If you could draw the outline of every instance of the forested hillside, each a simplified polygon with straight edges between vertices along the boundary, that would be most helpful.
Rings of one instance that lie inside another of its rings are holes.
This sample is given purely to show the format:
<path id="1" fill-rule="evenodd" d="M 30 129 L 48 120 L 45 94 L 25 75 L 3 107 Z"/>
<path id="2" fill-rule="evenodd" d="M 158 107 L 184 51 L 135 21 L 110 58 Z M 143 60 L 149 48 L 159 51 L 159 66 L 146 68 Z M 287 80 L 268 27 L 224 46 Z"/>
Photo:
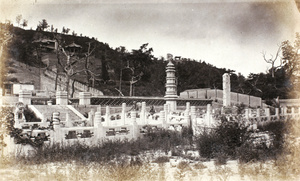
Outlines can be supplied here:
<path id="1" fill-rule="evenodd" d="M 3 63 L 10 58 L 35 67 L 48 68 L 42 61 L 43 57 L 48 54 L 53 54 L 50 61 L 58 66 L 58 71 L 67 75 L 71 78 L 103 91 L 105 95 L 118 95 L 122 94 L 126 96 L 130 95 L 139 96 L 164 96 L 165 88 L 165 68 L 167 63 L 163 57 L 159 58 L 152 56 L 153 49 L 146 43 L 133 50 L 127 50 L 126 47 L 111 48 L 108 43 L 103 43 L 93 38 L 83 36 L 69 35 L 65 32 L 60 34 L 54 31 L 43 31 L 43 29 L 31 30 L 27 30 L 8 24 L 1 23 L 1 37 L 3 42 L 5 33 L 13 36 L 4 48 L 2 59 L 2 75 L 7 71 L 3 67 L 10 67 Z M 271 67 L 269 72 L 257 74 L 250 74 L 247 78 L 240 74 L 236 74 L 234 70 L 219 68 L 200 60 L 194 60 L 183 58 L 173 60 L 176 67 L 178 90 L 178 94 L 186 89 L 209 88 L 213 88 L 222 89 L 222 75 L 225 73 L 231 73 L 231 91 L 262 97 L 264 99 L 270 99 L 278 97 L 282 98 L 295 97 L 296 88 L 294 73 L 295 69 L 291 70 L 298 58 L 295 52 L 297 47 L 287 41 L 282 43 L 280 52 L 283 63 L 281 67 Z M 48 52 L 41 49 L 39 42 L 44 39 L 56 40 L 58 43 L 58 48 L 57 52 Z M 75 54 L 69 54 L 69 57 L 64 55 L 63 48 L 72 43 L 80 45 L 81 49 Z M 299 42 L 299 35 L 296 40 Z M 1 80 L 2 85 L 5 80 Z"/>

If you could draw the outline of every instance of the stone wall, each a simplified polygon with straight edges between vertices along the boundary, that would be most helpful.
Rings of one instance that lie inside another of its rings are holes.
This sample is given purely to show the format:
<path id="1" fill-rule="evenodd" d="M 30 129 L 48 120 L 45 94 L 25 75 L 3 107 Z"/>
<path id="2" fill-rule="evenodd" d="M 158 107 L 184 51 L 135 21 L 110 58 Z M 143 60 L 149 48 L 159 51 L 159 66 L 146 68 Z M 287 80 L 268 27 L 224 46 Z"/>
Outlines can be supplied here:
<path id="1" fill-rule="evenodd" d="M 188 98 L 205 99 L 209 99 L 218 100 L 218 102 L 222 102 L 223 100 L 223 91 L 218 89 L 195 89 L 191 90 L 187 90 L 185 91 L 180 93 L 180 98 Z M 231 100 L 231 104 L 233 105 L 242 103 L 248 106 L 255 107 L 261 106 L 262 104 L 262 99 L 259 97 L 251 96 L 249 95 L 232 92 L 230 94 Z"/>

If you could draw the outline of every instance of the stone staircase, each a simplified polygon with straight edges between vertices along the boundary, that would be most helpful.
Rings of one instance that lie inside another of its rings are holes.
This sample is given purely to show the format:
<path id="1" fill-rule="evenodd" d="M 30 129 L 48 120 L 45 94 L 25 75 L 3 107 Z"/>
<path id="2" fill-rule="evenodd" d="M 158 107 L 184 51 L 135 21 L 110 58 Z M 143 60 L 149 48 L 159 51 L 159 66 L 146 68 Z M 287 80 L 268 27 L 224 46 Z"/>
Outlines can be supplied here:
<path id="1" fill-rule="evenodd" d="M 59 112 L 60 114 L 59 118 L 60 118 L 61 121 L 65 121 L 66 120 L 66 116 L 67 112 L 69 115 L 69 119 L 73 121 L 76 121 L 81 120 L 83 119 L 76 114 L 70 109 L 66 106 L 62 105 L 34 105 L 34 106 L 39 112 L 45 116 L 45 118 L 50 120 L 52 116 L 53 112 Z"/>

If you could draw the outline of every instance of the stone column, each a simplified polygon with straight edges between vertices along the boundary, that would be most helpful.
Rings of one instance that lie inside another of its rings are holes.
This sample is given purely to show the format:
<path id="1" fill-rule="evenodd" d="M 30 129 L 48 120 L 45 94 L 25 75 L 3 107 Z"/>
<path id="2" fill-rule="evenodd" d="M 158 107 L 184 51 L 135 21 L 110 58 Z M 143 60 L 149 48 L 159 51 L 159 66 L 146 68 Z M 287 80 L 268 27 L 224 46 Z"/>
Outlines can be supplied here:
<path id="1" fill-rule="evenodd" d="M 249 120 L 249 109 L 245 109 L 245 116 L 246 120 Z"/>
<path id="2" fill-rule="evenodd" d="M 53 104 L 52 100 L 48 100 L 50 101 L 47 101 L 47 105 L 53 105 Z"/>
<path id="3" fill-rule="evenodd" d="M 209 127 L 211 126 L 211 120 L 212 122 L 211 117 L 211 104 L 207 104 L 206 117 L 205 115 L 206 121 L 207 122 Z"/>
<path id="4" fill-rule="evenodd" d="M 284 111 L 284 115 L 287 115 L 287 107 L 285 105 L 283 109 Z"/>
<path id="5" fill-rule="evenodd" d="M 168 118 L 169 110 L 169 104 L 164 104 L 164 110 L 163 110 L 165 114 L 164 117 L 165 122 L 167 122 Z"/>
<path id="6" fill-rule="evenodd" d="M 94 121 L 94 127 L 98 128 L 101 124 L 102 126 L 102 120 L 101 122 L 102 115 L 101 117 L 101 112 L 97 112 L 99 111 L 95 112 Z"/>
<path id="7" fill-rule="evenodd" d="M 138 125 L 136 119 L 136 111 L 131 111 L 131 116 L 133 128 L 133 138 L 136 139 L 138 138 L 139 132 L 138 134 L 139 129 L 138 131 Z"/>
<path id="8" fill-rule="evenodd" d="M 92 110 L 88 113 L 88 124 L 89 126 L 93 126 L 93 121 L 95 112 L 94 109 L 90 109 Z"/>
<path id="9" fill-rule="evenodd" d="M 69 113 L 66 113 L 66 127 L 72 127 L 72 123 L 70 119 Z"/>
<path id="10" fill-rule="evenodd" d="M 258 121 L 262 120 L 261 119 L 260 116 L 261 116 L 259 107 L 257 110 L 257 114 L 256 115 Z"/>
<path id="11" fill-rule="evenodd" d="M 126 123 L 126 103 L 122 103 L 122 111 L 121 115 L 122 113 L 121 118 L 124 126 Z"/>
<path id="12" fill-rule="evenodd" d="M 104 132 L 102 123 L 101 118 L 102 118 L 101 115 L 101 108 L 99 112 L 98 108 L 96 113 L 95 111 L 94 122 L 94 130 L 95 130 L 94 132 L 97 139 L 96 141 L 100 141 L 102 139 Z"/>
<path id="13" fill-rule="evenodd" d="M 195 106 L 191 106 L 191 116 L 190 125 L 188 126 L 193 126 L 196 122 L 196 107 Z"/>
<path id="14" fill-rule="evenodd" d="M 224 107 L 221 107 L 221 114 L 225 114 L 225 112 Z"/>
<path id="15" fill-rule="evenodd" d="M 52 117 L 53 123 L 54 133 L 53 138 L 54 136 L 54 142 L 56 143 L 60 143 L 61 139 L 62 140 L 61 136 L 60 123 L 59 117 L 60 113 L 56 112 L 54 112 Z"/>
<path id="16" fill-rule="evenodd" d="M 294 117 L 295 115 L 295 108 L 293 106 L 291 109 L 292 116 Z"/>
<path id="17" fill-rule="evenodd" d="M 32 93 L 30 91 L 24 90 L 20 90 L 19 95 L 19 102 L 21 102 L 25 105 L 31 105 L 31 101 Z"/>
<path id="18" fill-rule="evenodd" d="M 228 73 L 224 73 L 226 74 L 223 74 L 223 106 L 225 106 L 226 107 L 231 105 L 231 97 L 230 93 L 231 95 L 230 80 L 230 75 Z"/>
<path id="19" fill-rule="evenodd" d="M 57 91 L 56 94 L 56 105 L 68 105 L 68 99 L 67 95 L 68 95 L 66 91 Z"/>
<path id="20" fill-rule="evenodd" d="M 91 93 L 89 92 L 80 92 L 79 95 L 79 105 L 90 105 L 91 103 Z"/>
<path id="21" fill-rule="evenodd" d="M 186 110 L 190 111 L 190 102 L 186 102 Z"/>
<path id="22" fill-rule="evenodd" d="M 145 124 L 146 112 L 146 102 L 142 102 L 141 110 L 140 115 L 140 122 L 143 126 Z"/>
<path id="23" fill-rule="evenodd" d="M 162 124 L 162 127 L 165 128 L 167 127 L 165 113 L 165 111 L 160 111 L 160 115 L 159 118 Z"/>
<path id="24" fill-rule="evenodd" d="M 106 106 L 106 110 L 105 119 L 106 126 L 110 126 L 110 106 Z"/>
<path id="25" fill-rule="evenodd" d="M 188 124 L 189 126 L 190 118 L 189 111 L 187 110 L 185 110 L 184 115 L 184 119 Z"/>
<path id="26" fill-rule="evenodd" d="M 41 120 L 43 128 L 44 127 L 48 127 L 47 118 L 45 117 L 45 113 L 42 113 L 42 119 Z"/>
<path id="27" fill-rule="evenodd" d="M 101 105 L 98 105 L 97 110 L 96 112 L 100 112 L 101 114 Z"/>

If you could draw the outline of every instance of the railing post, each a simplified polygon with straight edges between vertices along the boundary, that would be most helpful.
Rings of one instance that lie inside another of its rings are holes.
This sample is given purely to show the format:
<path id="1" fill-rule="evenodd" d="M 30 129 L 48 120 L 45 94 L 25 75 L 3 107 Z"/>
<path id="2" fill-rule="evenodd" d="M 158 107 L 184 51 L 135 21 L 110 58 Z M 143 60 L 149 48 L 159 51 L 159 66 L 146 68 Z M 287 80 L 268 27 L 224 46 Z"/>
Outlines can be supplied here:
<path id="1" fill-rule="evenodd" d="M 90 109 L 92 110 L 88 113 L 88 124 L 89 126 L 93 126 L 93 121 L 95 113 L 94 109 Z"/>
<path id="2" fill-rule="evenodd" d="M 142 102 L 142 105 L 140 115 L 140 121 L 143 126 L 145 124 L 145 120 L 146 116 L 145 117 L 146 109 L 146 102 Z"/>
<path id="3" fill-rule="evenodd" d="M 295 117 L 295 108 L 293 106 L 291 109 L 292 117 Z"/>
<path id="4" fill-rule="evenodd" d="M 19 102 L 21 102 L 25 105 L 31 105 L 31 99 L 32 93 L 30 91 L 24 90 L 20 90 L 19 95 Z"/>
<path id="5" fill-rule="evenodd" d="M 139 132 L 138 127 L 138 125 L 136 121 L 136 111 L 134 110 L 132 111 L 131 112 L 131 116 L 133 128 L 133 138 L 136 139 L 137 139 L 139 135 L 138 130 Z"/>
<path id="6" fill-rule="evenodd" d="M 79 95 L 79 105 L 90 105 L 91 103 L 91 93 L 89 92 L 80 92 Z"/>
<path id="7" fill-rule="evenodd" d="M 163 110 L 165 115 L 164 116 L 164 120 L 166 123 L 168 119 L 169 109 L 169 104 L 164 104 L 164 110 Z"/>
<path id="8" fill-rule="evenodd" d="M 66 113 L 66 121 L 65 119 L 66 123 L 66 127 L 72 127 L 73 126 L 71 121 L 70 118 L 69 113 Z"/>
<path id="9" fill-rule="evenodd" d="M 258 107 L 256 115 L 258 121 L 262 120 L 261 119 L 260 115 L 261 117 L 260 110 Z"/>
<path id="10" fill-rule="evenodd" d="M 277 118 L 277 119 L 281 119 L 280 118 L 279 108 L 275 108 L 275 114 Z"/>
<path id="11" fill-rule="evenodd" d="M 245 118 L 248 122 L 249 118 L 249 109 L 245 109 Z"/>
<path id="12" fill-rule="evenodd" d="M 184 115 L 184 120 L 189 124 L 190 119 L 189 110 L 185 110 Z"/>
<path id="13" fill-rule="evenodd" d="M 190 111 L 190 102 L 186 102 L 186 110 Z"/>
<path id="14" fill-rule="evenodd" d="M 287 115 L 287 107 L 285 106 L 283 107 L 284 113 L 284 115 Z"/>
<path id="15" fill-rule="evenodd" d="M 94 131 L 96 138 L 97 142 L 98 141 L 103 137 L 104 132 L 102 122 L 101 118 L 102 120 L 101 111 L 101 106 L 100 108 L 100 112 L 98 108 L 96 113 L 95 111 L 94 122 L 94 127 L 95 131 Z"/>
<path id="16" fill-rule="evenodd" d="M 160 111 L 160 117 L 159 118 L 162 124 L 162 127 L 165 128 L 167 127 L 166 120 L 165 114 L 166 116 L 165 111 Z"/>
<path id="17" fill-rule="evenodd" d="M 189 123 L 188 121 L 188 126 L 194 127 L 192 126 L 195 125 L 196 123 L 196 107 L 195 106 L 191 106 L 191 119 Z"/>
<path id="18" fill-rule="evenodd" d="M 60 143 L 62 139 L 61 137 L 60 122 L 59 117 L 60 113 L 56 112 L 54 112 L 52 118 L 53 122 L 54 136 L 53 134 L 54 138 L 54 142 L 59 143 Z"/>
<path id="19" fill-rule="evenodd" d="M 68 105 L 68 101 L 67 92 L 65 91 L 57 91 L 56 94 L 56 105 Z"/>
<path id="20" fill-rule="evenodd" d="M 270 108 L 265 108 L 265 115 L 267 116 L 267 120 L 270 121 Z"/>
<path id="21" fill-rule="evenodd" d="M 121 117 L 123 125 L 127 124 L 126 123 L 126 103 L 122 103 L 122 111 L 121 115 L 122 113 Z"/>

